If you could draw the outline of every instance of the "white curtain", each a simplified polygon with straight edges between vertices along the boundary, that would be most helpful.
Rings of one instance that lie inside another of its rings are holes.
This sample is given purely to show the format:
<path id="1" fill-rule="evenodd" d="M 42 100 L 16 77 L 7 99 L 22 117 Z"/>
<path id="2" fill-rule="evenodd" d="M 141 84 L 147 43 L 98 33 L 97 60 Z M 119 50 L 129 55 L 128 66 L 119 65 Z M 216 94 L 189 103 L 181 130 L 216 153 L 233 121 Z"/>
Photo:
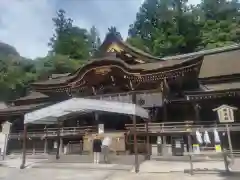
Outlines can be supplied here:
<path id="1" fill-rule="evenodd" d="M 196 133 L 196 138 L 199 144 L 202 144 L 203 142 L 201 133 L 197 130 Z"/>

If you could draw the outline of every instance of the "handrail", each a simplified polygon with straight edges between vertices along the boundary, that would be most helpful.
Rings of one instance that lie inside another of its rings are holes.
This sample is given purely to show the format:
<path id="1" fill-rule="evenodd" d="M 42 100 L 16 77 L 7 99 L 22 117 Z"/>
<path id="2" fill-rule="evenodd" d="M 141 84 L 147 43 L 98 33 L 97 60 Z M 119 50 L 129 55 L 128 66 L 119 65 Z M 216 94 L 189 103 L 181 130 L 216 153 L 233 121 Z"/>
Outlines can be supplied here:
<path id="1" fill-rule="evenodd" d="M 87 129 L 98 128 L 95 126 L 83 126 L 79 127 L 64 127 L 60 129 L 62 130 L 78 130 Z M 57 128 L 45 128 L 41 129 L 30 129 L 29 128 L 28 133 L 33 132 L 41 132 L 52 131 L 56 131 L 59 129 Z M 24 131 L 22 130 L 20 130 L 14 133 L 20 133 Z"/>
<path id="2" fill-rule="evenodd" d="M 62 135 L 75 134 L 73 135 L 80 134 L 84 134 L 90 132 L 95 132 L 97 130 L 96 126 L 84 126 L 80 127 L 64 127 L 60 129 L 60 133 L 61 137 Z M 41 136 L 39 137 L 48 136 L 56 136 L 57 134 L 58 128 L 46 128 L 36 131 L 31 131 L 26 134 L 29 136 L 36 137 Z M 23 132 L 17 132 L 15 133 L 10 133 L 10 138 L 13 137 L 21 137 L 23 134 Z"/>
<path id="3" fill-rule="evenodd" d="M 176 122 L 178 123 L 149 123 L 148 126 L 149 132 L 189 132 L 198 130 L 201 131 L 199 132 L 208 130 L 206 131 L 212 130 L 215 128 L 219 130 L 220 131 L 226 131 L 226 124 L 215 124 L 207 125 L 203 124 L 201 125 L 197 125 L 185 122 L 180 122 L 182 123 Z M 235 130 L 239 131 L 240 129 L 240 123 L 231 123 L 233 124 L 228 124 L 230 130 Z M 136 130 L 142 132 L 146 132 L 146 127 L 145 123 L 141 123 L 143 124 L 137 124 L 136 126 Z M 131 124 L 126 124 L 126 129 L 130 131 L 134 130 L 134 126 Z"/>

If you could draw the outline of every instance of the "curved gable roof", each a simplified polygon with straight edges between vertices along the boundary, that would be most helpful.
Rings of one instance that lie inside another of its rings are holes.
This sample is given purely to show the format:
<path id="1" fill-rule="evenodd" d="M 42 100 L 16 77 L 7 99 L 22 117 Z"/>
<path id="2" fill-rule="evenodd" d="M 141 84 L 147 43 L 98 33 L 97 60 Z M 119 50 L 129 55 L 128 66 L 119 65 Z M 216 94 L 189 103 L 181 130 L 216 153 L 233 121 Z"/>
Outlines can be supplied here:
<path id="1" fill-rule="evenodd" d="M 107 50 L 107 49 L 111 44 L 116 43 L 121 46 L 121 48 L 128 53 L 134 56 L 138 56 L 136 57 L 143 60 L 147 63 L 149 63 L 159 61 L 163 61 L 163 59 L 158 57 L 156 57 L 150 54 L 132 46 L 126 42 L 125 42 L 117 37 L 116 35 L 112 33 L 108 33 L 105 38 L 104 42 L 102 44 L 99 48 L 97 56 L 101 56 L 102 55 L 104 56 Z"/>

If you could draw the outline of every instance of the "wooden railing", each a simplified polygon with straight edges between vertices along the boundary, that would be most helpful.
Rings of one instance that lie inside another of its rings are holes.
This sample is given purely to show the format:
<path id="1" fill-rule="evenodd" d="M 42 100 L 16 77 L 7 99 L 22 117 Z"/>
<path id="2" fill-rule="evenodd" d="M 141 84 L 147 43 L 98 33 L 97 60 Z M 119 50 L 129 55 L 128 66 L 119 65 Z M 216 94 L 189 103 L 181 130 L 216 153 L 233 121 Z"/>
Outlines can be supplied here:
<path id="1" fill-rule="evenodd" d="M 224 132 L 228 129 L 226 129 L 226 124 L 216 124 L 208 122 L 205 122 L 205 124 L 195 124 L 191 121 L 186 121 L 188 122 L 178 122 L 156 123 L 150 123 L 148 124 L 149 132 L 152 133 L 173 133 L 196 132 L 198 129 L 200 132 L 209 131 L 213 131 L 214 128 L 216 128 L 218 132 Z M 60 129 L 60 136 L 79 135 L 83 135 L 87 133 L 96 133 L 97 131 L 97 127 L 95 126 L 83 126 L 81 127 L 65 127 Z M 29 130 L 27 134 L 29 138 L 30 137 L 42 138 L 47 137 L 56 137 L 57 135 L 57 128 L 44 128 L 46 129 L 36 130 Z M 232 124 L 228 124 L 229 130 L 232 131 L 240 131 L 240 123 L 230 123 Z M 146 124 L 142 123 L 143 124 L 136 124 L 136 128 L 137 132 L 143 133 L 146 132 Z M 19 132 L 15 133 L 11 133 L 9 136 L 10 139 L 22 138 L 23 132 Z M 133 132 L 134 128 L 133 124 L 126 124 L 125 126 L 127 131 Z M 121 131 L 122 132 L 125 130 Z"/>
<path id="2" fill-rule="evenodd" d="M 222 124 L 217 124 L 211 123 L 213 124 L 208 123 L 204 124 L 194 124 L 193 122 L 189 121 L 187 122 L 178 122 L 158 123 L 150 123 L 148 124 L 148 128 L 150 133 L 174 133 L 195 132 L 198 130 L 201 132 L 208 131 L 212 131 L 216 128 L 218 132 L 225 132 L 227 129 L 227 124 L 228 126 L 230 131 L 240 131 L 240 123 Z M 139 132 L 145 132 L 147 131 L 145 122 L 142 124 L 137 124 L 136 127 L 136 131 Z M 134 130 L 134 128 L 133 124 L 126 124 L 126 129 L 130 131 L 130 132 Z"/>
<path id="3" fill-rule="evenodd" d="M 97 132 L 97 127 L 95 126 L 83 126 L 81 127 L 68 127 L 60 128 L 60 136 L 77 135 L 82 135 L 88 133 L 93 133 Z M 46 129 L 30 130 L 28 131 L 27 136 L 30 137 L 42 138 L 47 137 L 56 137 L 58 129 L 56 128 L 44 128 Z M 21 130 L 20 132 L 14 133 L 10 133 L 9 138 L 12 139 L 18 138 L 22 138 L 23 133 Z"/>

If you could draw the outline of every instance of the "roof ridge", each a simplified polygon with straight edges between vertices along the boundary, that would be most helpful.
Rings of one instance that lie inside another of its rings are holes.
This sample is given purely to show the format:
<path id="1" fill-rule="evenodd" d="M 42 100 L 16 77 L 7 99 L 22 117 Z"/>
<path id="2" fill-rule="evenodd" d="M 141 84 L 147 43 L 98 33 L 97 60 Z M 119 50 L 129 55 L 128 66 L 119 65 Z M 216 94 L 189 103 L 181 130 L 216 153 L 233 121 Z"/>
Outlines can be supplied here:
<path id="1" fill-rule="evenodd" d="M 124 46 L 129 49 L 133 51 L 135 51 L 135 53 L 139 54 L 148 58 L 150 59 L 148 60 L 153 60 L 158 61 L 163 59 L 160 57 L 155 56 L 138 48 L 133 46 L 127 42 L 119 38 L 116 34 L 109 32 L 105 37 L 105 38 L 101 46 L 100 47 L 105 43 L 109 41 L 109 39 L 113 39 L 112 38 L 116 40 Z"/>

